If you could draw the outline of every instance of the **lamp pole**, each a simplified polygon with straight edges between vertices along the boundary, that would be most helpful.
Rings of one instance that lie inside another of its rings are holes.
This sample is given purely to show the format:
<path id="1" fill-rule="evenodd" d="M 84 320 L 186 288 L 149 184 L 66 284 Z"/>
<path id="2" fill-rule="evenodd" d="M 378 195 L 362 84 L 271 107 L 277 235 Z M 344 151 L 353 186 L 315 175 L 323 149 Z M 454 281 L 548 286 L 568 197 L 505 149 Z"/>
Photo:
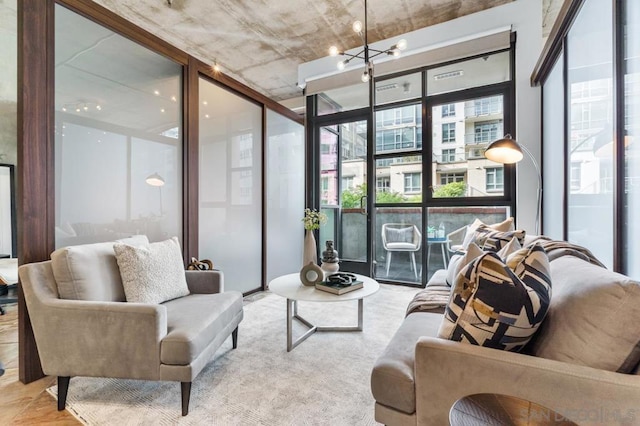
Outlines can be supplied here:
<path id="1" fill-rule="evenodd" d="M 539 225 L 540 223 L 541 201 L 542 199 L 542 181 L 541 172 L 538 163 L 535 158 L 529 150 L 524 145 L 520 144 L 520 147 L 524 153 L 528 155 L 535 168 L 538 180 L 537 197 L 536 210 L 535 227 L 535 231 L 536 235 L 539 235 L 540 229 Z"/>

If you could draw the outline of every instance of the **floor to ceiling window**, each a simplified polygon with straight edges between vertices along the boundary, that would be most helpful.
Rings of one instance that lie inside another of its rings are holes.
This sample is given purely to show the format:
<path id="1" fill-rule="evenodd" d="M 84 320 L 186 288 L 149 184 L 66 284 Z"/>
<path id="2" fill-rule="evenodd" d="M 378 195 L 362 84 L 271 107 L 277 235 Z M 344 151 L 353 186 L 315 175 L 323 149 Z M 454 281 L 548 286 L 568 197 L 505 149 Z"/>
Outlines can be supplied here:
<path id="1" fill-rule="evenodd" d="M 479 58 L 387 77 L 378 77 L 375 83 L 374 135 L 367 137 L 366 83 L 323 92 L 314 97 L 316 114 L 310 117 L 316 145 L 308 147 L 318 151 L 318 198 L 320 207 L 330 216 L 330 225 L 320 229 L 320 244 L 334 238 L 342 255 L 368 263 L 368 269 L 378 280 L 414 284 L 424 283 L 435 270 L 446 266 L 452 245 L 446 236 L 477 218 L 490 222 L 501 221 L 513 211 L 513 169 L 484 159 L 484 151 L 490 142 L 502 136 L 511 125 L 510 96 L 510 51 L 505 51 Z M 401 250 L 388 243 L 401 234 L 408 245 Z M 479 80 L 482 87 L 476 87 L 476 76 L 482 76 Z M 343 264 L 340 268 L 348 270 L 353 264 Z M 371 257 L 366 259 L 368 245 Z"/>
<path id="2" fill-rule="evenodd" d="M 182 235 L 182 66 L 62 6 L 55 5 L 55 154 L 56 194 L 55 235 L 57 247 L 101 241 L 110 241 L 135 234 L 146 234 L 152 242 Z"/>

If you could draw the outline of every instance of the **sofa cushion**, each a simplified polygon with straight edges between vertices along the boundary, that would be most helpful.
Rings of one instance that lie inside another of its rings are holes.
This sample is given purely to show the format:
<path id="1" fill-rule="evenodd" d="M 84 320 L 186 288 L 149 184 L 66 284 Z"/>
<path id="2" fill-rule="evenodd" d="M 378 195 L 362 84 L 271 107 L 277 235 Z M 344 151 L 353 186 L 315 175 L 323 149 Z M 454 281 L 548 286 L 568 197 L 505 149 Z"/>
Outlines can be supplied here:
<path id="1" fill-rule="evenodd" d="M 168 240 L 138 247 L 120 243 L 113 245 L 127 301 L 139 303 L 160 303 L 188 295 L 189 291 L 186 281 L 181 249 L 177 236 Z"/>
<path id="2" fill-rule="evenodd" d="M 514 351 L 519 351 L 528 343 L 547 313 L 551 291 L 548 258 L 543 248 L 536 244 L 529 249 L 528 255 L 512 272 L 496 253 L 487 253 L 473 261 L 458 274 L 441 326 L 438 332 L 438 337 L 493 348 Z"/>
<path id="3" fill-rule="evenodd" d="M 177 365 L 189 365 L 214 340 L 235 317 L 242 314 L 243 305 L 241 292 L 230 291 L 217 294 L 194 294 L 167 302 L 163 304 L 167 309 L 167 320 L 168 332 L 161 343 L 161 352 L 160 356 L 162 364 Z"/>
<path id="4" fill-rule="evenodd" d="M 476 230 L 471 241 L 476 243 L 478 246 L 483 247 L 483 250 L 497 252 L 515 237 L 517 239 L 522 247 L 524 240 L 526 234 L 524 230 L 499 231 L 491 228 L 485 225 L 480 225 Z"/>
<path id="5" fill-rule="evenodd" d="M 469 225 L 467 227 L 464 239 L 462 245 L 463 249 L 466 249 L 471 242 L 472 242 L 474 238 L 475 232 L 479 227 L 483 225 L 495 230 L 499 231 L 506 232 L 514 230 L 514 221 L 513 217 L 511 217 L 502 222 L 489 225 L 485 224 L 480 220 L 476 219 Z"/>
<path id="6" fill-rule="evenodd" d="M 537 356 L 595 368 L 626 373 L 632 372 L 640 360 L 640 284 L 625 276 L 595 265 L 574 256 L 562 256 L 550 262 L 553 285 L 553 294 L 548 316 L 531 346 L 532 353 Z"/>
<path id="7" fill-rule="evenodd" d="M 113 248 L 114 242 L 97 243 L 65 247 L 51 253 L 52 267 L 60 299 L 96 301 L 125 301 L 125 295 Z M 143 234 L 118 241 L 128 244 L 135 245 L 148 245 L 149 241 Z"/>
<path id="8" fill-rule="evenodd" d="M 371 387 L 372 393 L 377 403 L 384 405 L 409 414 L 415 413 L 416 408 L 416 401 L 414 367 L 415 363 L 415 347 L 419 338 L 423 336 L 435 337 L 443 315 L 427 312 L 415 312 L 407 317 L 393 337 L 383 353 L 376 361 L 371 376 Z"/>

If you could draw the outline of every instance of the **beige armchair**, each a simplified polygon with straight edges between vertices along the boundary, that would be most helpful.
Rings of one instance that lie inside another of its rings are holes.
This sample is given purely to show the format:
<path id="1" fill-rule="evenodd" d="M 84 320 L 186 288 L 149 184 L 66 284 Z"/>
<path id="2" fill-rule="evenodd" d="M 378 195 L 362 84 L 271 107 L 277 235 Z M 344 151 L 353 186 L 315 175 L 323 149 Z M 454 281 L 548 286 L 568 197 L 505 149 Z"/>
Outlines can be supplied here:
<path id="1" fill-rule="evenodd" d="M 223 274 L 218 271 L 185 271 L 190 295 L 160 304 L 127 303 L 122 298 L 121 283 L 113 250 L 113 242 L 73 247 L 84 257 L 75 265 L 74 278 L 79 278 L 87 296 L 91 295 L 93 300 L 70 300 L 61 298 L 52 265 L 56 260 L 24 265 L 18 268 L 44 374 L 58 376 L 58 410 L 64 410 L 69 383 L 71 376 L 82 376 L 172 381 L 181 381 L 182 403 L 182 414 L 187 416 L 192 382 L 228 336 L 232 334 L 233 348 L 237 348 L 238 326 L 243 317 L 242 293 L 233 291 L 224 293 Z M 118 291 L 97 291 L 109 287 Z M 95 263 L 87 265 L 87 259 Z M 95 273 L 102 275 L 97 280 Z"/>
<path id="2" fill-rule="evenodd" d="M 386 273 L 388 277 L 391 261 L 391 256 L 393 252 L 409 252 L 411 256 L 412 266 L 416 281 L 418 276 L 415 253 L 421 249 L 422 236 L 417 226 L 412 224 L 392 223 L 386 223 L 382 225 L 381 233 L 383 248 L 387 251 L 386 260 Z"/>

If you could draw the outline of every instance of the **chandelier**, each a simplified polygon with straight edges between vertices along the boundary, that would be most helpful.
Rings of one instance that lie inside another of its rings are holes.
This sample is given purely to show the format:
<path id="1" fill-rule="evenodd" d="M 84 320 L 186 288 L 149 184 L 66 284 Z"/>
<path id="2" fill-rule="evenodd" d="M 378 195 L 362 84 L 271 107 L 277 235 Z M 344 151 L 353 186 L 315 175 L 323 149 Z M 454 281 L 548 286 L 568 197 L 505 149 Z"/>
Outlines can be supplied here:
<path id="1" fill-rule="evenodd" d="M 401 52 L 407 48 L 407 43 L 405 39 L 400 40 L 389 48 L 385 50 L 379 50 L 372 48 L 368 45 L 367 30 L 367 0 L 364 0 L 364 27 L 361 21 L 355 21 L 352 26 L 353 31 L 357 33 L 361 38 L 363 43 L 363 48 L 357 54 L 351 54 L 340 50 L 336 45 L 329 47 L 329 52 L 330 56 L 342 56 L 346 58 L 337 63 L 337 68 L 342 71 L 349 62 L 355 59 L 362 59 L 365 65 L 365 69 L 361 77 L 363 82 L 368 82 L 373 75 L 373 59 L 381 55 L 399 57 Z"/>

